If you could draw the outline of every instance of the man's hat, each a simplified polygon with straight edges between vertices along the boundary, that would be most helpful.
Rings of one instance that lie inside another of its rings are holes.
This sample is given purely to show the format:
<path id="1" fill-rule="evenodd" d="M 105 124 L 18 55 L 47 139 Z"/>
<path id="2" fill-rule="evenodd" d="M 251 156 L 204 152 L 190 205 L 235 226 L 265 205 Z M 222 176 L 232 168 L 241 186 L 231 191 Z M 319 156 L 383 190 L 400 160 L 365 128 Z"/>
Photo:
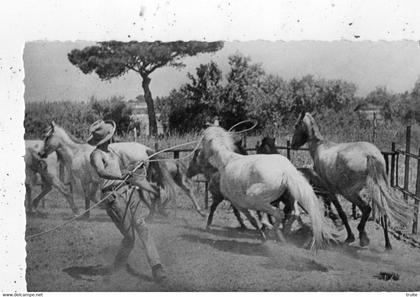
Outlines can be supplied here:
<path id="1" fill-rule="evenodd" d="M 87 140 L 87 144 L 88 143 L 91 145 L 97 146 L 104 143 L 109 140 L 111 139 L 115 132 L 116 128 L 116 124 L 114 121 L 110 120 L 102 121 L 104 120 L 98 120 L 91 125 L 89 129 L 90 134 Z"/>

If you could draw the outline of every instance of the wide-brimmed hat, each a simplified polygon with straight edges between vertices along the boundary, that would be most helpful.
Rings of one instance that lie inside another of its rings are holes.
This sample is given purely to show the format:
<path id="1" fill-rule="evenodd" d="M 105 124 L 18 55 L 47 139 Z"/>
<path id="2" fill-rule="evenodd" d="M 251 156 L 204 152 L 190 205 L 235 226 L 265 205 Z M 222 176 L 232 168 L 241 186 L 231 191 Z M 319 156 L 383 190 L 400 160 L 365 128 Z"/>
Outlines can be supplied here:
<path id="1" fill-rule="evenodd" d="M 115 132 L 116 128 L 116 124 L 114 121 L 110 120 L 98 120 L 91 125 L 89 129 L 90 134 L 87 140 L 87 142 L 91 145 L 97 146 L 104 143 L 109 140 L 111 139 Z"/>

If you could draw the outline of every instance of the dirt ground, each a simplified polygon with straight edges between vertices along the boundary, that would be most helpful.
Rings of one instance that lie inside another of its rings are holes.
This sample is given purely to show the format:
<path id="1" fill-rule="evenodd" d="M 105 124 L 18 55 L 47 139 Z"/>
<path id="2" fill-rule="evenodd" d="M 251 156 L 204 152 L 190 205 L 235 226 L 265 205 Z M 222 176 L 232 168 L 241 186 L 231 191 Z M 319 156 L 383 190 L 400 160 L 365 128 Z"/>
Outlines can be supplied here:
<path id="1" fill-rule="evenodd" d="M 373 222 L 368 222 L 367 229 L 371 242 L 368 247 L 361 248 L 357 242 L 350 245 L 340 245 L 321 250 L 316 255 L 302 247 L 310 237 L 309 227 L 296 228 L 288 238 L 288 244 L 278 243 L 271 239 L 263 243 L 255 230 L 241 231 L 237 229 L 238 225 L 227 203 L 221 204 L 215 215 L 212 230 L 205 230 L 205 220 L 192 210 L 188 200 L 180 196 L 177 200 L 178 211 L 171 211 L 169 218 L 158 218 L 150 225 L 164 266 L 169 277 L 164 283 L 155 283 L 151 278 L 151 272 L 138 242 L 129 259 L 129 266 L 111 275 L 101 275 L 99 267 L 112 263 L 122 237 L 103 209 L 95 209 L 88 221 L 75 221 L 58 231 L 27 241 L 27 269 L 26 278 L 28 291 L 252 291 L 420 291 L 420 250 L 391 238 L 394 250 L 385 252 L 382 229 Z M 40 214 L 27 216 L 27 235 L 52 228 L 71 217 L 71 213 L 64 200 L 55 190 L 47 196 L 46 207 L 40 209 Z M 390 280 L 386 282 L 376 277 L 382 271 L 399 273 L 399 281 Z M 79 196 L 77 203 L 82 210 L 83 201 Z M 356 236 L 356 221 L 350 220 Z M 346 236 L 342 230 L 342 240 Z"/>

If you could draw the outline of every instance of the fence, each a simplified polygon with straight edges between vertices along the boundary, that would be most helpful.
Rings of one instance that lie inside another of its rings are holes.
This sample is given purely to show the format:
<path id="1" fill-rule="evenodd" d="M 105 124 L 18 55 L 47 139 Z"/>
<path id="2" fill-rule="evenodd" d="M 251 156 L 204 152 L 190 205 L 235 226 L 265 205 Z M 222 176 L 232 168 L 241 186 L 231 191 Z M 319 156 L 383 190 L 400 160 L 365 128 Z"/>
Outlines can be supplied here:
<path id="1" fill-rule="evenodd" d="M 393 158 L 391 162 L 391 171 L 390 182 L 392 187 L 396 189 L 403 194 L 404 199 L 407 200 L 410 198 L 414 199 L 414 215 L 412 227 L 412 233 L 417 235 L 418 227 L 419 201 L 420 199 L 420 146 L 416 154 L 411 153 L 411 126 L 406 127 L 406 139 L 405 150 L 397 149 L 394 141 L 392 144 L 391 153 Z M 415 181 L 415 192 L 412 192 L 409 187 L 410 177 L 410 159 L 417 160 L 417 167 Z M 399 163 L 399 156 L 401 155 L 405 157 L 404 166 L 403 184 L 402 187 L 399 183 L 400 176 Z"/>

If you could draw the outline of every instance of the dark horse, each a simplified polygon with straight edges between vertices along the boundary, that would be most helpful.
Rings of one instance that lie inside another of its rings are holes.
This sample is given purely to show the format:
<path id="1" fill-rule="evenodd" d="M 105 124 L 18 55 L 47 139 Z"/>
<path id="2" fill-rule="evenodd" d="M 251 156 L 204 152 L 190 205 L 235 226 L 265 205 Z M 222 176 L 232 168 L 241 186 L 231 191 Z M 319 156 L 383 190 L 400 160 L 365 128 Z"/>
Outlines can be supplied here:
<path id="1" fill-rule="evenodd" d="M 337 216 L 333 213 L 331 207 L 331 202 L 335 207 L 339 216 L 345 226 L 347 231 L 351 230 L 348 222 L 347 217 L 340 204 L 336 196 L 328 191 L 324 183 L 317 173 L 311 168 L 297 168 L 305 177 L 309 182 L 314 189 L 316 194 L 323 199 L 326 210 L 325 215 L 331 218 L 334 222 L 337 220 Z M 261 142 L 261 144 L 256 149 L 258 154 L 279 154 L 275 144 L 275 139 L 271 137 L 264 137 Z M 352 237 L 348 240 L 351 241 Z"/>
<path id="2" fill-rule="evenodd" d="M 266 136 L 262 139 L 261 144 L 256 147 L 257 154 L 279 154 L 275 144 L 275 138 Z M 312 186 L 319 186 L 317 182 L 317 178 L 314 177 L 315 171 L 311 169 L 307 168 L 298 168 L 299 172 L 300 170 L 310 182 Z M 330 218 L 335 221 L 337 218 L 331 209 L 331 201 L 327 200 L 324 200 L 326 209 Z M 359 216 L 356 206 L 355 204 L 352 204 L 352 217 L 356 220 Z M 318 187 L 318 191 L 319 190 L 317 194 L 323 197 L 322 190 Z"/>

